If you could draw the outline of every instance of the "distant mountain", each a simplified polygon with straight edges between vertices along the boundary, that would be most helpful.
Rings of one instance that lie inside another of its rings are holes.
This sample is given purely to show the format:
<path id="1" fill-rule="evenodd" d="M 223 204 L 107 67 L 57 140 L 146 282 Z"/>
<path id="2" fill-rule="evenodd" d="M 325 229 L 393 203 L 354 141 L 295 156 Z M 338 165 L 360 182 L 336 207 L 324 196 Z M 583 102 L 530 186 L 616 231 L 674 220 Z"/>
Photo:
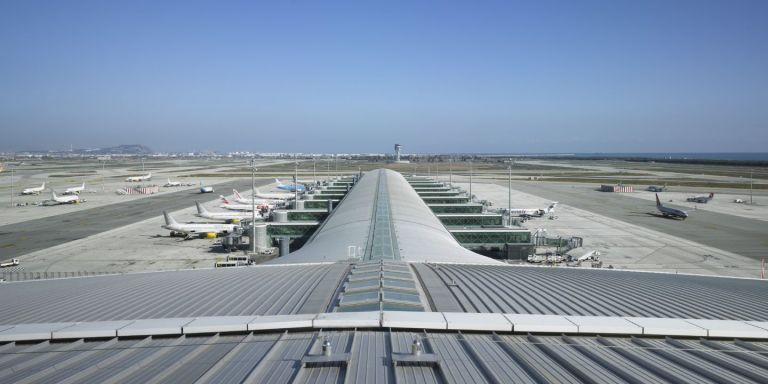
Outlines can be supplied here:
<path id="1" fill-rule="evenodd" d="M 143 145 L 135 144 L 129 145 L 122 145 L 104 148 L 77 149 L 73 151 L 77 153 L 90 154 L 100 154 L 98 155 L 111 154 L 136 155 L 150 154 L 154 153 L 151 149 Z"/>

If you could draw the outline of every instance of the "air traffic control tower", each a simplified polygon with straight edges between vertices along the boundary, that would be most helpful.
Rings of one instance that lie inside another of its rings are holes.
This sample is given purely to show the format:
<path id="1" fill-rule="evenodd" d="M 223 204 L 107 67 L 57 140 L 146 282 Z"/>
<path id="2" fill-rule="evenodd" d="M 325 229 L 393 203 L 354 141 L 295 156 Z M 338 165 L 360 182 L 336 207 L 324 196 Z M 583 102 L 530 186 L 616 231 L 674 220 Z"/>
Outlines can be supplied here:
<path id="1" fill-rule="evenodd" d="M 411 163 L 407 160 L 402 160 L 401 157 L 401 152 L 402 146 L 399 144 L 395 144 L 394 147 L 394 154 L 393 163 Z"/>
<path id="2" fill-rule="evenodd" d="M 159 272 L 1 283 L 0 291 L 0 382 L 71 383 L 113 382 L 242 383 L 350 382 L 355 383 L 721 383 L 764 383 L 768 373 L 768 303 L 765 280 L 594 269 L 512 266 L 468 251 L 460 246 L 402 175 L 390 170 L 376 170 L 365 173 L 305 245 L 298 251 L 265 264 L 246 267 Z"/>

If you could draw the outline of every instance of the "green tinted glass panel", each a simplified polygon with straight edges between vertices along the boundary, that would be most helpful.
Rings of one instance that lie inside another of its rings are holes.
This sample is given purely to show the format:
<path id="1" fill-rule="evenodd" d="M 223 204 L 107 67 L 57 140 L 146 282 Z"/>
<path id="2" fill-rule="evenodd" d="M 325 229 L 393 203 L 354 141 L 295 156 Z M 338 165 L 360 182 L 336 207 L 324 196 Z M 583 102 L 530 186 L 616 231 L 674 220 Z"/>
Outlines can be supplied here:
<path id="1" fill-rule="evenodd" d="M 349 280 L 352 281 L 360 280 L 375 279 L 379 279 L 380 277 L 380 272 L 376 271 L 372 272 L 358 273 L 353 273 L 349 275 Z"/>
<path id="2" fill-rule="evenodd" d="M 380 302 L 374 302 L 376 303 L 371 303 L 359 305 L 343 305 L 339 306 L 336 310 L 338 312 L 352 312 L 371 311 L 375 311 L 380 309 Z"/>
<path id="3" fill-rule="evenodd" d="M 417 303 L 421 302 L 419 294 L 413 294 L 407 293 L 388 290 L 384 290 L 382 298 L 385 301 L 401 301 Z"/>
<path id="4" fill-rule="evenodd" d="M 347 290 L 358 290 L 378 288 L 380 285 L 380 280 L 375 279 L 373 280 L 353 281 L 347 282 Z"/>
<path id="5" fill-rule="evenodd" d="M 354 303 L 358 303 L 370 301 L 379 301 L 379 291 L 373 291 L 371 292 L 349 293 L 343 294 L 340 301 L 342 305 Z"/>
<path id="6" fill-rule="evenodd" d="M 383 302 L 381 306 L 382 310 L 393 311 L 424 311 L 423 307 L 420 305 L 410 305 L 398 303 L 393 303 Z"/>
<path id="7" fill-rule="evenodd" d="M 388 279 L 383 279 L 382 282 L 385 287 L 390 287 L 404 289 L 410 289 L 415 290 L 416 287 L 414 282 L 406 280 Z"/>

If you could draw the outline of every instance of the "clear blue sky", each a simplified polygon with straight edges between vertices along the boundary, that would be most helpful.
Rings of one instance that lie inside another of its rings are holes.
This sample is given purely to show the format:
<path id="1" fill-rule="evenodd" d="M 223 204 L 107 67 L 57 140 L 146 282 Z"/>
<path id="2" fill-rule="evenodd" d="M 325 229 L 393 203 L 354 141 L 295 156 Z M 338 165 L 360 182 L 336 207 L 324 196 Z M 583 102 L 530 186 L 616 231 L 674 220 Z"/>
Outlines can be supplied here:
<path id="1" fill-rule="evenodd" d="M 535 1 L 525 4 L 512 1 L 265 1 L 257 2 L 63 1 L 5 0 L 0 7 L 0 150 L 105 146 L 138 142 L 157 150 L 225 150 L 347 152 L 386 152 L 398 141 L 406 152 L 625 152 L 766 151 L 768 147 L 768 1 L 673 1 Z"/>

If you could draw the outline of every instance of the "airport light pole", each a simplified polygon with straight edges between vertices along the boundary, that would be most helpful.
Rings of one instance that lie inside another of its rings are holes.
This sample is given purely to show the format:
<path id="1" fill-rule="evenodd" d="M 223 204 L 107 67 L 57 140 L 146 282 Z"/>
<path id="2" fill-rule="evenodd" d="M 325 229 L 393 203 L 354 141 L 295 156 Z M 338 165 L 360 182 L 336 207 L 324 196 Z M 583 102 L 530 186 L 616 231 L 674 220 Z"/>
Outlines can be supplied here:
<path id="1" fill-rule="evenodd" d="M 750 170 L 750 205 L 753 205 L 753 170 Z"/>
<path id="2" fill-rule="evenodd" d="M 14 169 L 13 167 L 9 165 L 9 168 L 11 168 L 11 195 L 10 202 L 12 208 L 14 205 L 14 201 L 13 203 L 14 197 Z"/>
<path id="3" fill-rule="evenodd" d="M 453 188 L 452 183 L 452 162 L 453 164 L 452 156 L 449 160 L 449 183 Z"/>
<path id="4" fill-rule="evenodd" d="M 469 194 L 470 202 L 472 202 L 473 201 L 472 196 L 472 187 L 473 175 L 472 160 L 469 160 Z"/>
<path id="5" fill-rule="evenodd" d="M 331 161 L 330 157 L 327 161 L 327 182 L 330 183 L 330 168 Z"/>
<path id="6" fill-rule="evenodd" d="M 294 209 L 298 209 L 298 161 L 296 161 L 295 164 L 294 186 L 295 197 L 294 204 Z"/>
<path id="7" fill-rule="evenodd" d="M 314 155 L 313 156 L 313 181 L 316 187 L 317 183 L 316 168 L 316 159 Z"/>
<path id="8" fill-rule="evenodd" d="M 102 163 L 102 176 L 101 174 L 102 193 L 106 192 L 105 191 L 104 179 L 105 179 L 104 175 L 105 171 L 106 158 L 105 158 Z"/>
<path id="9" fill-rule="evenodd" d="M 256 254 L 256 234 L 255 221 L 256 217 L 255 202 L 255 173 L 256 169 L 255 164 L 255 159 L 253 156 L 251 160 L 252 176 L 252 189 L 251 193 L 252 207 L 252 220 L 251 224 L 252 228 L 251 239 L 251 251 Z"/>
<path id="10" fill-rule="evenodd" d="M 508 168 L 509 172 L 508 173 L 508 219 L 511 223 L 511 210 L 512 192 L 511 194 L 512 186 L 512 180 L 511 182 L 512 174 L 512 165 L 510 164 Z"/>

